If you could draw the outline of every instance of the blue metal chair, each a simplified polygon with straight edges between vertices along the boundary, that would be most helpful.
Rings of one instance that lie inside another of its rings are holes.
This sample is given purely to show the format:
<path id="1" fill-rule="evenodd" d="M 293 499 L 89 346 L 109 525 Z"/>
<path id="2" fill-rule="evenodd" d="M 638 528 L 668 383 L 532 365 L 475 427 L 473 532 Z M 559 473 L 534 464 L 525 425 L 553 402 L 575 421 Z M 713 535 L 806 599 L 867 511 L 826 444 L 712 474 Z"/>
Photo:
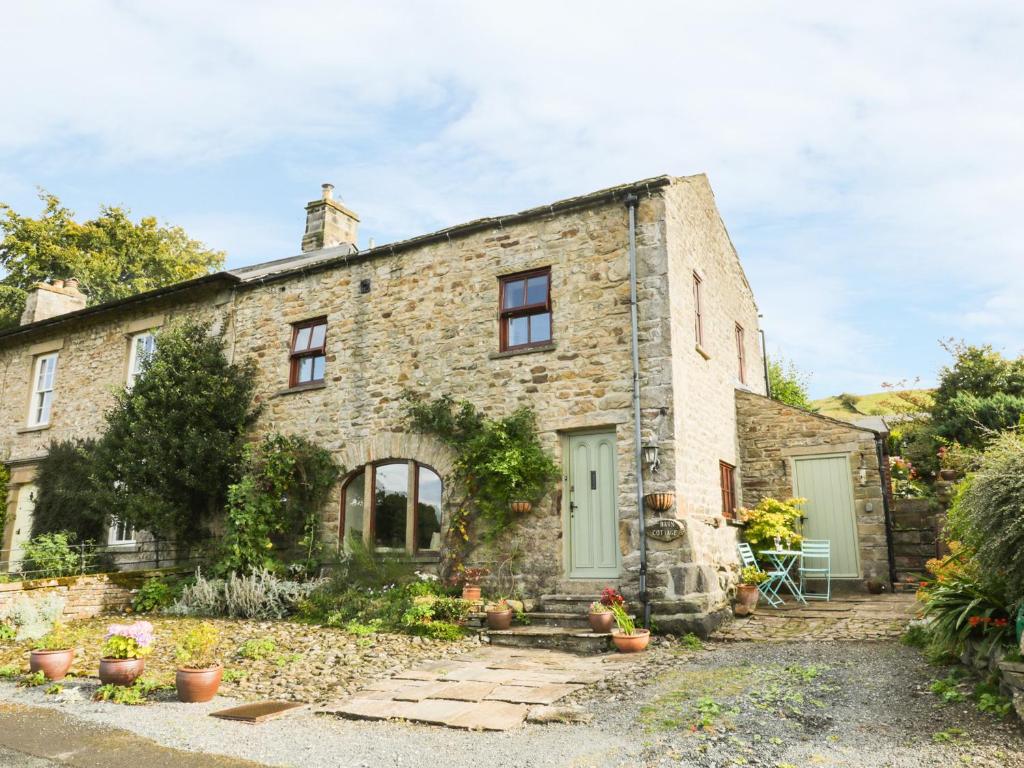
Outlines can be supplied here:
<path id="1" fill-rule="evenodd" d="M 804 539 L 801 543 L 801 549 L 802 555 L 799 569 L 800 581 L 800 589 L 805 598 L 830 601 L 831 591 L 831 553 L 830 540 L 814 540 Z M 825 581 L 826 588 L 824 592 L 808 592 L 805 585 L 807 581 Z M 809 566 L 808 560 L 812 561 Z"/>
<path id="2" fill-rule="evenodd" d="M 770 571 L 765 571 L 760 567 L 749 543 L 738 543 L 738 551 L 742 567 L 753 567 L 762 572 L 767 573 L 768 579 L 759 585 L 759 591 L 771 606 L 776 607 L 784 604 L 784 600 L 779 596 L 778 592 L 782 585 L 782 581 L 785 574 L 781 571 L 776 570 Z"/>

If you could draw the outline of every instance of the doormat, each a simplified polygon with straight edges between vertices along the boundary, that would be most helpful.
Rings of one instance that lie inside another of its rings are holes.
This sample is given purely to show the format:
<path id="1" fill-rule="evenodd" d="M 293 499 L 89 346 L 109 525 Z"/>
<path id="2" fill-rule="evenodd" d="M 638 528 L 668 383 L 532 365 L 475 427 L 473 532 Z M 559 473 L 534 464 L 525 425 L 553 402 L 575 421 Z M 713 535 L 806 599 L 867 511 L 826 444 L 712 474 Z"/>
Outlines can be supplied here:
<path id="1" fill-rule="evenodd" d="M 260 723 L 281 715 L 290 710 L 305 706 L 301 703 L 273 700 L 268 700 L 238 706 L 210 713 L 210 716 L 228 720 L 256 723 Z"/>

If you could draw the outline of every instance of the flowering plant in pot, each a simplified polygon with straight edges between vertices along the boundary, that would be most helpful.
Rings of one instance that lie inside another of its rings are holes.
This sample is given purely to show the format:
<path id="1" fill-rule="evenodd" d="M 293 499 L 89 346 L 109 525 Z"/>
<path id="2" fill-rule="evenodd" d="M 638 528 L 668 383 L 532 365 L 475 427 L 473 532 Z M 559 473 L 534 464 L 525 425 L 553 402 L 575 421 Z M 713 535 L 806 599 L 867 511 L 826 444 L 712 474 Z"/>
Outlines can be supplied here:
<path id="1" fill-rule="evenodd" d="M 66 675 L 73 661 L 75 653 L 74 647 L 75 640 L 62 624 L 57 623 L 50 632 L 34 642 L 30 655 L 30 672 L 35 673 L 41 671 L 48 680 L 55 681 L 62 680 Z"/>
<path id="2" fill-rule="evenodd" d="M 153 625 L 145 621 L 137 621 L 131 624 L 114 624 L 109 626 L 102 652 L 99 670 L 99 676 L 102 683 L 125 686 L 132 685 L 143 672 L 145 667 L 144 657 L 151 653 L 153 640 Z"/>
<path id="3" fill-rule="evenodd" d="M 737 590 L 737 599 L 734 609 L 736 615 L 741 616 L 749 615 L 755 611 L 759 600 L 759 585 L 768 579 L 768 574 L 754 566 L 747 566 L 741 569 L 739 583 Z"/>
<path id="4" fill-rule="evenodd" d="M 471 601 L 476 601 L 481 599 L 481 590 L 480 583 L 482 579 L 490 573 L 489 569 L 481 567 L 471 567 L 463 569 L 462 574 L 463 589 L 462 598 Z"/>
<path id="5" fill-rule="evenodd" d="M 513 617 L 513 611 L 506 599 L 502 598 L 487 605 L 485 609 L 487 625 L 489 629 L 496 630 L 510 629 Z"/>
<path id="6" fill-rule="evenodd" d="M 622 595 L 613 587 L 606 587 L 602 592 L 599 600 L 591 603 L 588 613 L 588 619 L 593 632 L 606 633 L 610 632 L 614 618 L 612 611 L 612 605 L 624 605 L 625 601 Z"/>
<path id="7" fill-rule="evenodd" d="M 611 610 L 618 628 L 611 633 L 613 641 L 619 651 L 625 653 L 639 652 L 646 649 L 650 640 L 650 630 L 642 628 L 637 628 L 633 619 L 626 611 L 624 602 L 612 604 Z"/>
<path id="8" fill-rule="evenodd" d="M 178 665 L 175 682 L 178 700 L 187 703 L 208 702 L 215 696 L 222 679 L 223 667 L 217 660 L 216 652 L 220 642 L 220 633 L 214 625 L 208 622 L 202 622 L 186 632 L 180 637 L 176 645 L 175 658 Z"/>

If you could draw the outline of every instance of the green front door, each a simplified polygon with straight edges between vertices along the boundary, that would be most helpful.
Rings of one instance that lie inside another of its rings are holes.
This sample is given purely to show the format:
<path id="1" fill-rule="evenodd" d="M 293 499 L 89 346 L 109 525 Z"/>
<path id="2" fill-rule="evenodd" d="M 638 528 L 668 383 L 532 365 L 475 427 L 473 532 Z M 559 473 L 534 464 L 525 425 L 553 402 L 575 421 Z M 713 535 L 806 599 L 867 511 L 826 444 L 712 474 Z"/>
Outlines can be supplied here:
<path id="1" fill-rule="evenodd" d="M 616 500 L 617 494 L 615 432 L 570 436 L 568 444 L 568 544 L 569 576 L 575 578 L 616 578 L 619 574 L 619 551 L 617 537 L 617 519 Z"/>
<path id="2" fill-rule="evenodd" d="M 805 498 L 803 536 L 809 539 L 828 539 L 831 543 L 831 564 L 832 576 L 836 578 L 860 578 L 859 553 L 849 454 L 794 458 L 794 491 L 796 496 Z"/>

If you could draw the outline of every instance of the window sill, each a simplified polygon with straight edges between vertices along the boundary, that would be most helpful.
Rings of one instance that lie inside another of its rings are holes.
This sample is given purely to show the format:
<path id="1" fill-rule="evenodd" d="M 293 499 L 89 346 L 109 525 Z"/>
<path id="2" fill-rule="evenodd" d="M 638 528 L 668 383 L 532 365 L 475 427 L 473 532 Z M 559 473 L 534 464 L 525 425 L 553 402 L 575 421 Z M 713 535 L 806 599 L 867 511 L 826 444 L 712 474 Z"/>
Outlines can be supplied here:
<path id="1" fill-rule="evenodd" d="M 701 355 L 705 360 L 710 360 L 712 356 L 708 353 L 699 345 L 695 345 L 695 349 L 697 353 Z"/>
<path id="2" fill-rule="evenodd" d="M 17 430 L 17 434 L 21 434 L 37 432 L 46 430 L 51 427 L 51 423 L 46 423 L 48 424 L 44 424 L 21 428 Z"/>
<path id="3" fill-rule="evenodd" d="M 278 391 L 273 394 L 272 397 L 276 397 L 308 391 L 315 390 L 324 389 L 327 385 L 326 381 L 318 381 L 299 385 Z"/>
<path id="4" fill-rule="evenodd" d="M 520 348 L 497 352 L 491 352 L 488 356 L 489 359 L 499 359 L 521 355 L 535 353 L 555 351 L 558 348 L 556 343 L 547 344 Z"/>

